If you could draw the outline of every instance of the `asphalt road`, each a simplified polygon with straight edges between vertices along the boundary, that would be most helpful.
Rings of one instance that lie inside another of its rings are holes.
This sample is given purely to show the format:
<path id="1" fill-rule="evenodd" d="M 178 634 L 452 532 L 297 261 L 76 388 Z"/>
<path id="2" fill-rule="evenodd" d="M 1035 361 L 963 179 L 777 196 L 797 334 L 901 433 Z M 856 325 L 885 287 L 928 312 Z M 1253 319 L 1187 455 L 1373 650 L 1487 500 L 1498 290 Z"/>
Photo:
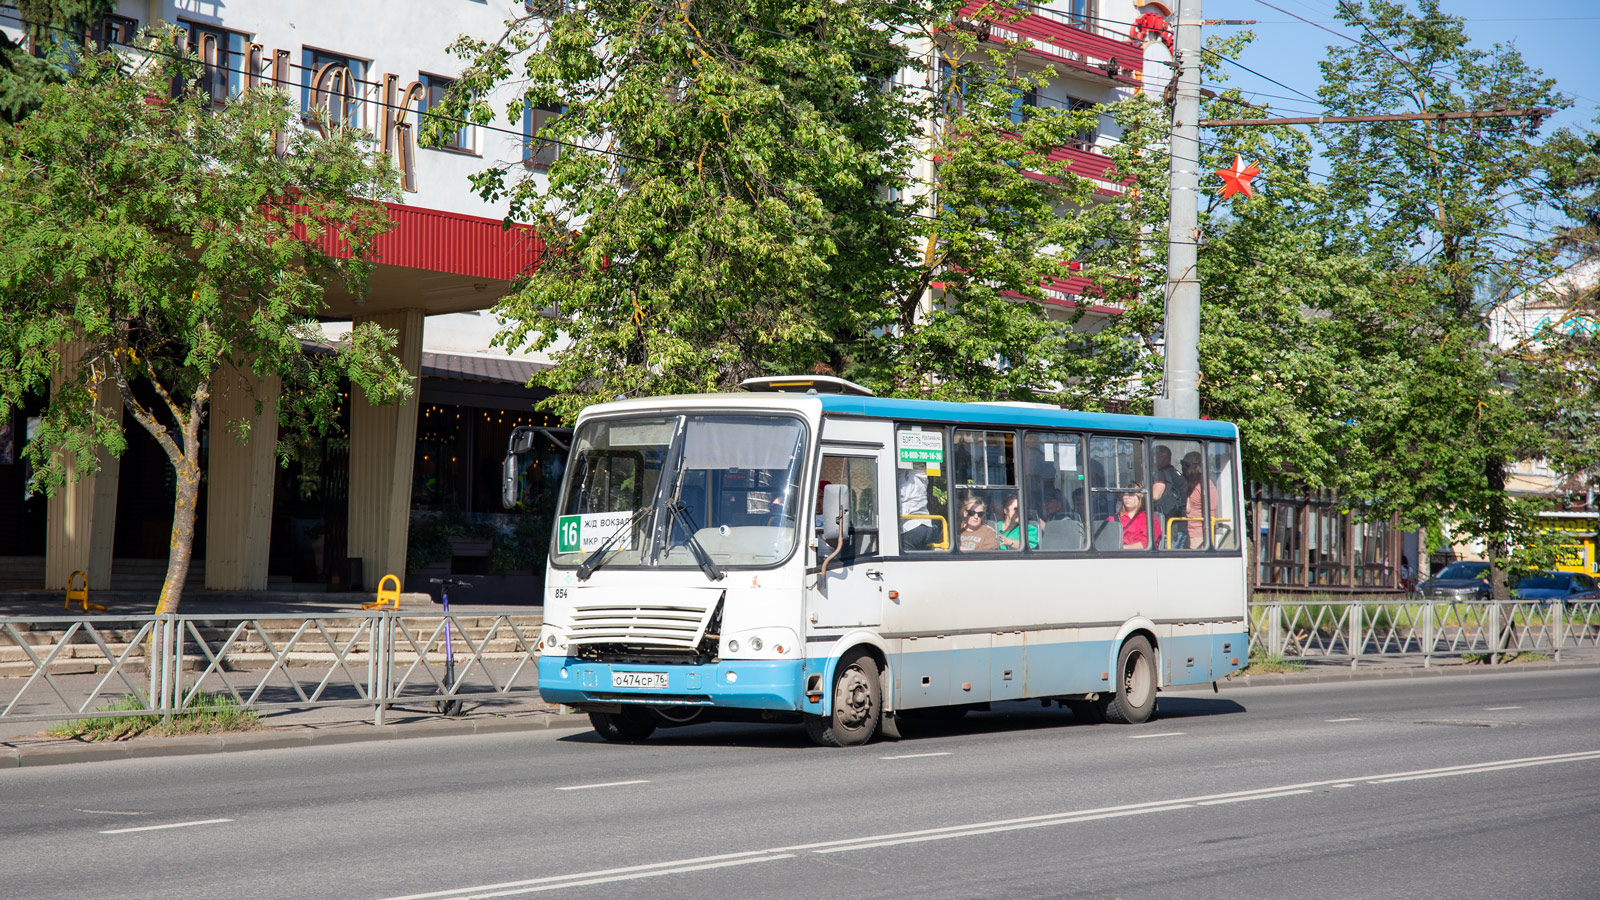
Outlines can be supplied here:
<path id="1" fill-rule="evenodd" d="M 972 898 L 1591 898 L 1600 897 L 1600 670 L 1586 669 L 1162 695 L 1159 718 L 1141 726 L 1079 725 L 1064 711 L 1020 704 L 896 741 L 843 750 L 812 748 L 795 726 L 702 726 L 663 733 L 638 746 L 602 744 L 591 732 L 534 732 L 0 770 L 0 896 L 20 898 L 453 898 L 550 894 L 573 898 L 777 897 Z"/>

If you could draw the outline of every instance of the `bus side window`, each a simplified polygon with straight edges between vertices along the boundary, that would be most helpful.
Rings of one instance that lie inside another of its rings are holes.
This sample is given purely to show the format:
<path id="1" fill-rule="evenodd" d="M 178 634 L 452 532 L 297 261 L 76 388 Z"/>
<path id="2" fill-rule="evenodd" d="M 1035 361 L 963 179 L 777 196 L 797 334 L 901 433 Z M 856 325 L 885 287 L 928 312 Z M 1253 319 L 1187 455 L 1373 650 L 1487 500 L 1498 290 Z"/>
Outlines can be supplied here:
<path id="1" fill-rule="evenodd" d="M 982 510 L 982 516 L 964 517 L 954 524 L 962 550 L 981 551 L 995 550 L 1016 551 L 1024 546 L 1027 530 L 1021 527 L 1028 513 L 1020 506 L 1015 449 L 1015 434 L 1011 431 L 958 429 L 954 436 L 953 458 L 954 484 L 959 510 Z M 1007 526 L 1006 515 L 1014 504 L 1016 521 Z"/>
<path id="2" fill-rule="evenodd" d="M 879 541 L 876 478 L 876 459 L 863 457 L 824 456 L 821 465 L 818 491 L 820 505 L 822 487 L 831 483 L 848 485 L 848 516 L 846 524 L 849 530 L 842 536 L 843 544 L 835 560 L 845 560 L 863 556 L 875 556 L 879 551 Z M 828 511 L 822 511 L 818 516 L 819 554 L 825 556 L 832 552 L 832 548 L 824 548 L 820 542 L 821 518 Z"/>
<path id="3" fill-rule="evenodd" d="M 1087 548 L 1087 531 L 1085 527 L 1086 489 L 1087 481 L 1080 436 L 1074 434 L 1029 432 L 1024 439 L 1023 458 L 1025 497 L 1029 524 L 1038 531 L 1037 546 L 1041 551 L 1081 550 Z"/>
<path id="4" fill-rule="evenodd" d="M 953 543 L 953 532 L 960 525 L 950 519 L 945 429 L 936 426 L 902 425 L 896 429 L 896 480 L 898 511 L 898 528 L 901 552 L 948 552 Z"/>
<path id="5" fill-rule="evenodd" d="M 1159 531 L 1160 523 L 1149 515 L 1150 492 L 1145 476 L 1144 439 L 1131 438 L 1091 437 L 1090 442 L 1089 469 L 1090 505 L 1094 520 L 1091 524 L 1091 539 L 1094 550 L 1145 551 L 1162 540 Z"/>
<path id="6" fill-rule="evenodd" d="M 1207 477 L 1213 489 L 1212 495 L 1214 502 L 1209 512 L 1209 526 L 1212 550 L 1237 550 L 1239 535 L 1243 525 L 1235 508 L 1237 486 L 1235 482 L 1234 447 L 1231 443 L 1208 441 Z"/>

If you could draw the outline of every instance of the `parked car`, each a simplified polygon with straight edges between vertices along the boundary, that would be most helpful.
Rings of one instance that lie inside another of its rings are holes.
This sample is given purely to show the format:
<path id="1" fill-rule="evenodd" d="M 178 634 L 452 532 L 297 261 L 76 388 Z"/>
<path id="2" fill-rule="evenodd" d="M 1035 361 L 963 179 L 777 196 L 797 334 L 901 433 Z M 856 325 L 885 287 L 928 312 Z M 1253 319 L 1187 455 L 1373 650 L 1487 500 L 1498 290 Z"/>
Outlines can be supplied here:
<path id="1" fill-rule="evenodd" d="M 1564 604 L 1600 600 L 1600 588 L 1593 577 L 1584 574 L 1554 571 L 1541 571 L 1524 577 L 1517 582 L 1513 589 L 1513 596 L 1517 599 L 1547 603 L 1559 602 Z"/>
<path id="2" fill-rule="evenodd" d="M 1430 599 L 1483 600 L 1491 599 L 1492 593 L 1489 580 L 1490 563 L 1459 561 L 1450 564 L 1420 586 L 1423 597 Z"/>

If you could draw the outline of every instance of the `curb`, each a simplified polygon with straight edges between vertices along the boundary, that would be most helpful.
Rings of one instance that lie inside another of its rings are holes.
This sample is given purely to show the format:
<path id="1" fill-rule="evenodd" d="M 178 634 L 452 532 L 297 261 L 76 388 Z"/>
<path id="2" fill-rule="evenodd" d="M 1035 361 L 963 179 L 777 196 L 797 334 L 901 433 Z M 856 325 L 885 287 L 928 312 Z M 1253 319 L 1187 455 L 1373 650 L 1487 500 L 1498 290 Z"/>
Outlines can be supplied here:
<path id="1" fill-rule="evenodd" d="M 1485 676 L 1526 672 L 1600 668 L 1600 660 L 1552 661 L 1513 663 L 1494 666 L 1453 664 L 1428 667 L 1394 667 L 1346 668 L 1320 671 L 1250 675 L 1230 677 L 1217 682 L 1219 689 L 1279 686 L 1293 684 L 1343 683 L 1398 678 L 1427 678 L 1457 676 Z M 1178 693 L 1197 691 L 1210 692 L 1211 684 L 1166 687 L 1163 692 Z"/>
<path id="2" fill-rule="evenodd" d="M 188 737 L 155 738 L 113 743 L 63 741 L 37 746 L 0 749 L 0 769 L 31 767 L 88 762 L 206 754 L 439 737 L 498 734 L 545 730 L 580 730 L 592 727 L 587 716 L 580 714 L 540 714 L 527 716 L 375 726 L 355 724 L 312 730 L 303 727 Z"/>

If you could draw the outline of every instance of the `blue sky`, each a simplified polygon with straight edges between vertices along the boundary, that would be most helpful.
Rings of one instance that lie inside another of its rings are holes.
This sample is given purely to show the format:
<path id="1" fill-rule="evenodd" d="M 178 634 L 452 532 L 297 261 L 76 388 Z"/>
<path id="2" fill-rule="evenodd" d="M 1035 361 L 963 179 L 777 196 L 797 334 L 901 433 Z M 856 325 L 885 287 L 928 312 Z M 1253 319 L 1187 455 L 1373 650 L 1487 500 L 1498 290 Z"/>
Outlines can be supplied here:
<path id="1" fill-rule="evenodd" d="M 1442 11 L 1467 18 L 1466 31 L 1476 45 L 1487 47 L 1499 41 L 1516 45 L 1530 65 L 1557 79 L 1561 91 L 1574 99 L 1576 105 L 1547 121 L 1544 134 L 1559 126 L 1592 127 L 1600 101 L 1600 66 L 1596 65 L 1595 41 L 1600 31 L 1600 3 L 1595 0 L 1441 0 Z M 1256 19 L 1259 24 L 1248 26 L 1258 38 L 1239 61 L 1268 77 L 1314 96 L 1321 77 L 1317 66 L 1329 44 L 1352 44 L 1255 0 L 1202 0 L 1202 12 L 1206 19 Z M 1275 96 L 1256 98 L 1272 104 L 1283 116 L 1320 113 L 1310 101 L 1232 65 L 1229 78 L 1240 88 Z M 1337 0 L 1267 0 L 1274 5 L 1338 32 L 1357 34 L 1334 19 Z M 1209 26 L 1207 32 L 1237 31 L 1241 27 Z"/>

